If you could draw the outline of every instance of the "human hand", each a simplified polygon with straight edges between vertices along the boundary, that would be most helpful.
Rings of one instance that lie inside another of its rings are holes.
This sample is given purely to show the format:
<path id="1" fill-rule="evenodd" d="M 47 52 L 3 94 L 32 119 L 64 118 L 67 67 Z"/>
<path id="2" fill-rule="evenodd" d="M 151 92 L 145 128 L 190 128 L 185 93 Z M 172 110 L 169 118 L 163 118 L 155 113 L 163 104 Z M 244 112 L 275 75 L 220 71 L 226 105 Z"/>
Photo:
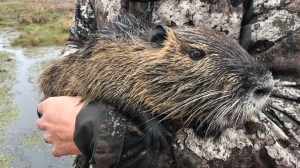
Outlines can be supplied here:
<path id="1" fill-rule="evenodd" d="M 43 101 L 38 104 L 38 112 L 42 117 L 36 121 L 36 127 L 40 130 L 45 131 L 44 137 L 44 141 L 52 145 L 52 153 L 54 156 L 73 155 L 77 155 L 81 154 L 81 153 L 75 144 L 73 140 L 73 135 L 75 127 L 76 116 L 84 105 L 80 97 L 73 97 L 64 96 L 60 97 L 51 97 Z"/>

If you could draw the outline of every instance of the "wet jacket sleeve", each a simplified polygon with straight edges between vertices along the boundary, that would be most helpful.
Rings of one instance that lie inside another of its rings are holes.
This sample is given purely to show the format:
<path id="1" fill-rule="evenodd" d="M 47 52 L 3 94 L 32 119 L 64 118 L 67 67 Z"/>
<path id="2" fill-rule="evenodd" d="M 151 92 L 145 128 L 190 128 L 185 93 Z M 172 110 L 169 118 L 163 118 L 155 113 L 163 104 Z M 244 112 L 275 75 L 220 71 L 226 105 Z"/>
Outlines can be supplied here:
<path id="1" fill-rule="evenodd" d="M 94 167 L 108 168 L 113 167 L 123 168 L 128 167 L 143 167 L 147 168 L 156 167 L 170 168 L 175 166 L 175 160 L 173 157 L 171 146 L 166 150 L 158 152 L 152 150 L 146 147 L 143 139 L 144 135 L 139 129 L 139 127 L 127 120 L 124 114 L 106 103 L 100 102 L 93 102 L 84 107 L 77 116 L 76 120 L 74 136 L 74 142 L 83 154 L 85 156 L 78 156 L 75 160 L 76 168 L 86 168 L 90 164 Z"/>
<path id="2" fill-rule="evenodd" d="M 74 135 L 74 141 L 77 146 L 81 152 L 85 155 L 89 157 L 91 157 L 93 149 L 94 143 L 94 137 L 95 127 L 97 127 L 97 124 L 100 117 L 99 109 L 97 105 L 94 103 L 90 103 L 90 104 L 84 107 L 79 113 L 76 118 L 75 128 Z"/>
<path id="3" fill-rule="evenodd" d="M 100 102 L 94 104 L 86 106 L 94 106 L 98 109 L 94 109 L 96 111 L 100 114 L 98 122 L 96 127 L 94 127 L 94 142 L 93 153 L 90 162 L 91 165 L 96 168 L 109 168 L 113 167 L 118 168 L 130 168 L 137 167 L 150 168 L 154 167 L 163 168 L 171 168 L 175 167 L 175 161 L 173 157 L 171 143 L 166 150 L 158 152 L 146 147 L 143 139 L 144 133 L 140 130 L 138 126 L 133 123 L 121 112 L 106 103 Z M 91 107 L 90 110 L 93 110 Z"/>

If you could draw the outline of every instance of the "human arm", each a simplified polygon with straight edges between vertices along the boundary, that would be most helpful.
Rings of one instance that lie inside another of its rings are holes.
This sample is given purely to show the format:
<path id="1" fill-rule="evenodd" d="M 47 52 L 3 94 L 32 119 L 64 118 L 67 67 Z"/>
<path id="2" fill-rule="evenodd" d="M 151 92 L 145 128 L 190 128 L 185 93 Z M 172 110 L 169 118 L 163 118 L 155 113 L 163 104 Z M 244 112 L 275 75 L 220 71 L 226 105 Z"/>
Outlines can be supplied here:
<path id="1" fill-rule="evenodd" d="M 45 132 L 44 137 L 45 142 L 52 144 L 52 153 L 54 156 L 75 155 L 82 155 L 75 160 L 75 162 L 77 167 L 88 167 L 89 160 L 93 166 L 99 167 L 124 166 L 139 167 L 141 166 L 152 167 L 158 164 L 163 164 L 163 167 L 173 165 L 169 163 L 175 161 L 163 151 L 159 154 L 146 147 L 142 139 L 144 135 L 142 131 L 139 130 L 139 127 L 130 122 L 129 123 L 124 115 L 113 107 L 103 102 L 92 102 L 85 106 L 79 97 L 73 97 L 63 96 L 61 97 L 51 97 L 38 104 L 38 111 L 41 115 L 41 118 L 37 122 L 37 128 Z M 167 158 L 168 162 L 159 163 L 159 156 L 164 156 Z M 170 154 L 170 146 L 168 150 Z"/>
<path id="2" fill-rule="evenodd" d="M 52 153 L 54 156 L 73 155 L 81 154 L 80 150 L 78 149 L 73 140 L 73 136 L 75 124 L 75 119 L 78 113 L 83 106 L 83 103 L 81 102 L 79 97 L 51 97 L 39 103 L 37 111 L 41 114 L 41 118 L 37 120 L 36 124 L 37 128 L 45 132 L 44 137 L 44 141 L 52 145 Z"/>
<path id="3" fill-rule="evenodd" d="M 99 111 L 96 106 L 92 105 L 92 103 L 86 106 L 81 101 L 80 97 L 75 97 L 64 96 L 60 97 L 51 97 L 40 102 L 37 109 L 40 118 L 37 120 L 36 125 L 38 129 L 44 131 L 44 142 L 51 144 L 51 150 L 53 155 L 57 157 L 67 155 L 78 155 L 73 163 L 79 168 L 84 168 L 89 166 L 89 161 L 91 157 L 93 148 L 94 138 L 94 130 L 97 126 L 95 122 L 99 121 Z"/>
<path id="4" fill-rule="evenodd" d="M 44 137 L 44 141 L 52 145 L 52 154 L 55 156 L 72 155 L 83 154 L 89 157 L 91 157 L 93 151 L 94 137 L 94 130 L 97 128 L 100 117 L 100 113 L 103 109 L 101 105 L 97 105 L 96 103 L 91 103 L 85 107 L 79 96 L 77 97 L 61 96 L 63 97 L 51 97 L 39 103 L 37 109 L 40 116 L 36 123 L 37 128 L 40 130 L 45 131 Z"/>

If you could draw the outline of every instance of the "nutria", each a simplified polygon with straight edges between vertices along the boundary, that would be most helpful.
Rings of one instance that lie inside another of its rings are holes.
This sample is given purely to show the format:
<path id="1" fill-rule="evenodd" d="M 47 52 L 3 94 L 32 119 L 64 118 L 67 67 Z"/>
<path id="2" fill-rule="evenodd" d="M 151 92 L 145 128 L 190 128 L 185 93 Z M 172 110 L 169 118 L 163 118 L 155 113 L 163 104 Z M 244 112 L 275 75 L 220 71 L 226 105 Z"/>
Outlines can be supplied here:
<path id="1" fill-rule="evenodd" d="M 86 101 L 101 100 L 118 107 L 132 116 L 138 116 L 140 123 L 147 121 L 145 131 L 154 134 L 154 142 L 166 133 L 152 116 L 160 117 L 164 120 L 170 120 L 180 124 L 185 127 L 193 127 L 197 131 L 205 127 L 205 133 L 222 131 L 226 128 L 241 124 L 255 112 L 259 111 L 264 105 L 273 87 L 274 83 L 271 73 L 253 58 L 236 42 L 210 29 L 204 27 L 182 28 L 176 28 L 172 29 L 165 26 L 152 26 L 142 19 L 130 15 L 120 16 L 98 32 L 97 36 L 87 44 L 85 48 L 67 57 L 58 59 L 43 72 L 39 80 L 39 86 L 46 97 L 67 95 L 72 96 L 80 96 Z"/>

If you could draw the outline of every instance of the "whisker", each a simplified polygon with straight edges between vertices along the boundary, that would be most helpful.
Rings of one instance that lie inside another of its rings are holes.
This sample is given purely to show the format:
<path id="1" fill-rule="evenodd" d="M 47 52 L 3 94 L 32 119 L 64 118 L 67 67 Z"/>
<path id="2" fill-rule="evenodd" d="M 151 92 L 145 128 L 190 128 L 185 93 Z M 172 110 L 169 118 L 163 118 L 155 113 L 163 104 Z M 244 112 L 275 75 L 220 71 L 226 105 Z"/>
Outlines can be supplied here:
<path id="1" fill-rule="evenodd" d="M 229 106 L 229 110 L 232 109 L 233 109 L 233 107 L 241 100 L 240 99 L 236 100 L 233 104 L 232 102 L 231 106 Z M 223 117 L 229 112 L 225 113 L 222 113 L 221 116 L 220 114 L 218 118 L 215 119 L 218 119 Z"/>
<path id="2" fill-rule="evenodd" d="M 180 116 L 183 117 L 183 115 L 186 115 L 186 112 L 183 107 L 187 107 L 188 105 L 197 101 L 202 98 L 212 96 L 223 93 L 226 93 L 223 91 L 207 91 L 209 92 L 204 92 L 194 96 L 190 98 L 189 98 L 178 105 L 170 109 L 163 112 L 158 115 L 159 116 L 169 113 L 165 118 L 175 118 L 177 117 L 172 117 L 170 116 L 175 116 L 175 114 L 179 114 L 176 116 Z M 182 116 L 179 112 L 184 113 Z M 207 94 L 208 93 L 210 94 Z M 171 111 L 173 112 L 170 112 Z"/>
<path id="3" fill-rule="evenodd" d="M 213 126 L 217 125 L 215 123 L 219 120 L 220 116 L 225 115 L 228 113 L 232 106 L 229 105 L 231 104 L 227 104 L 223 106 L 222 106 L 220 111 L 222 111 L 218 114 L 217 112 L 217 115 L 214 116 L 209 125 L 206 131 L 205 136 L 207 136 L 207 135 L 210 131 L 212 127 Z"/>
<path id="4" fill-rule="evenodd" d="M 229 99 L 221 103 L 217 106 L 215 107 L 213 111 L 211 111 L 209 115 L 207 115 L 200 125 L 200 126 L 208 119 L 213 115 L 215 114 L 215 110 L 216 111 L 225 104 L 230 101 Z"/>
<path id="5" fill-rule="evenodd" d="M 204 124 L 204 122 L 205 124 L 207 120 L 214 114 L 215 114 L 215 111 L 219 109 L 221 107 L 225 108 L 224 107 L 224 103 L 225 104 L 230 100 L 227 100 L 223 102 L 219 104 L 219 105 L 215 107 L 213 111 L 211 111 L 209 115 L 206 116 L 202 122 L 201 120 L 201 122 L 198 126 L 196 130 L 196 133 Z"/>
<path id="6" fill-rule="evenodd" d="M 236 125 L 238 122 L 240 117 L 241 117 L 240 121 L 242 121 L 242 116 L 244 115 L 240 114 L 243 112 L 240 111 L 240 107 L 236 108 L 234 113 L 238 113 L 238 114 L 234 123 Z"/>
<path id="7" fill-rule="evenodd" d="M 205 110 L 205 109 L 209 109 L 206 107 L 211 107 L 211 105 L 215 104 L 221 101 L 225 98 L 229 96 L 230 95 L 225 95 L 223 96 L 218 98 L 212 101 L 210 101 L 204 104 L 205 105 L 197 106 L 197 107 L 192 114 L 190 114 L 188 118 L 183 124 L 184 126 L 185 124 L 185 126 L 190 124 L 193 120 L 193 118 L 200 117 L 198 116 L 202 114 L 198 112 Z M 199 113 L 196 115 L 194 114 Z"/>

